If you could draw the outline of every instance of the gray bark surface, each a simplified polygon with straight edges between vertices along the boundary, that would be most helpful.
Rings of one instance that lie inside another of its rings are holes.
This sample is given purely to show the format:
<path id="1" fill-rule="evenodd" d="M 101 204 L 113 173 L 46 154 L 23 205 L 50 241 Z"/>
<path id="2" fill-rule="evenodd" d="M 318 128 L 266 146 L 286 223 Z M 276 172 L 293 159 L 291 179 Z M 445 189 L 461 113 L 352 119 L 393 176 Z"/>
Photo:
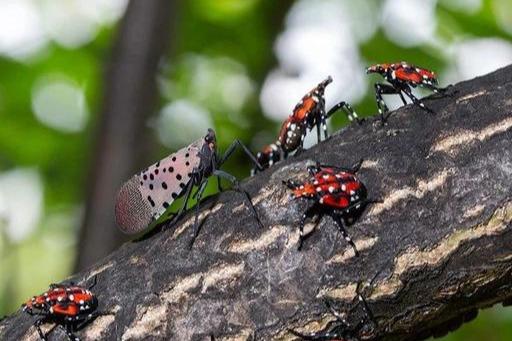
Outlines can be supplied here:
<path id="1" fill-rule="evenodd" d="M 417 340 L 432 335 L 441 335 L 475 316 L 478 310 L 512 299 L 512 65 L 494 73 L 455 85 L 448 90 L 449 96 L 432 96 L 423 102 L 437 113 L 428 114 L 416 106 L 408 105 L 394 112 L 385 127 L 372 118 L 360 126 L 351 125 L 320 144 L 242 183 L 251 195 L 265 228 L 260 229 L 239 192 L 229 191 L 207 198 L 201 205 L 202 230 L 191 251 L 187 248 L 192 234 L 193 211 L 174 226 L 152 232 L 140 240 L 127 243 L 91 268 L 72 277 L 74 281 L 84 284 L 97 274 L 99 284 L 94 288 L 102 311 L 115 311 L 115 315 L 100 317 L 76 334 L 85 340 L 202 340 L 214 335 L 217 340 L 292 340 L 288 327 L 306 332 L 321 330 L 333 317 L 323 304 L 322 298 L 329 297 L 341 313 L 352 307 L 356 284 L 362 281 L 369 305 L 376 318 L 377 326 L 363 325 L 365 339 L 394 340 Z M 298 223 L 306 203 L 288 200 L 290 192 L 281 181 L 305 176 L 307 163 L 315 161 L 347 167 L 360 159 L 365 159 L 359 175 L 373 197 L 384 201 L 368 207 L 359 220 L 347 229 L 362 255 L 355 257 L 329 217 L 323 217 L 301 252 L 297 251 Z M 33 318 L 18 312 L 0 322 L 0 340 L 36 340 Z M 355 323 L 363 316 L 360 308 L 348 316 L 349 322 Z M 64 334 L 57 329 L 50 340 L 64 339 Z"/>

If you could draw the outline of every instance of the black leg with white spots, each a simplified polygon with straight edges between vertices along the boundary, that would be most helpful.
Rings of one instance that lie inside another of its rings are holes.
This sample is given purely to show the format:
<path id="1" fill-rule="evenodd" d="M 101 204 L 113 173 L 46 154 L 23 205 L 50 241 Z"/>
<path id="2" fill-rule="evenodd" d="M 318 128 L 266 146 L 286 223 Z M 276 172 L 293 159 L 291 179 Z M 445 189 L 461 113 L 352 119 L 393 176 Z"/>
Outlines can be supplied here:
<path id="1" fill-rule="evenodd" d="M 389 84 L 375 83 L 374 88 L 375 86 L 375 95 L 378 108 L 379 114 L 383 123 L 386 121 L 388 116 L 385 116 L 389 111 L 388 107 L 383 99 L 382 95 L 395 94 L 400 94 L 401 96 L 400 90 Z"/>
<path id="2" fill-rule="evenodd" d="M 341 217 L 338 214 L 334 213 L 331 216 L 335 222 L 340 232 L 347 243 L 353 248 L 355 255 L 355 256 L 359 256 L 359 253 L 357 249 L 355 244 L 346 230 L 343 222 Z"/>
<path id="3" fill-rule="evenodd" d="M 355 121 L 360 124 L 361 124 L 363 120 L 359 118 L 357 114 L 353 108 L 349 104 L 344 101 L 341 101 L 335 105 L 329 110 L 325 116 L 327 118 L 328 118 L 336 112 L 341 109 L 346 115 L 350 122 Z"/>
<path id="4" fill-rule="evenodd" d="M 304 235 L 304 227 L 307 219 L 312 217 L 316 214 L 318 209 L 314 204 L 313 206 L 309 207 L 303 214 L 299 223 L 299 238 L 297 250 L 298 248 L 299 252 L 302 248 L 303 243 L 307 236 Z"/>
<path id="5" fill-rule="evenodd" d="M 432 114 L 435 114 L 435 112 L 429 108 L 424 105 L 412 92 L 409 86 L 403 86 L 401 90 L 410 98 L 415 105 L 417 105 L 424 110 Z"/>
<path id="6" fill-rule="evenodd" d="M 43 333 L 43 332 L 41 329 L 41 325 L 46 322 L 46 318 L 40 318 L 42 319 L 38 319 L 34 324 L 41 340 L 46 341 L 47 341 L 47 335 Z"/>

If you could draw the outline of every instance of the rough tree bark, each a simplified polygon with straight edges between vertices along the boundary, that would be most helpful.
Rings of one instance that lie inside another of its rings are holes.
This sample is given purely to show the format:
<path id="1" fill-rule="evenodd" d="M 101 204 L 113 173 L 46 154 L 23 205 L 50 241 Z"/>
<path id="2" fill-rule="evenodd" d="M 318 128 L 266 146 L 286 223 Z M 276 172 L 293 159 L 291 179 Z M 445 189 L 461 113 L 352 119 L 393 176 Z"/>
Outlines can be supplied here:
<path id="1" fill-rule="evenodd" d="M 368 120 L 362 126 L 352 125 L 320 144 L 242 183 L 252 196 L 265 227 L 259 228 L 239 193 L 228 191 L 205 200 L 201 206 L 202 230 L 192 250 L 188 250 L 193 214 L 189 214 L 175 226 L 126 244 L 90 269 L 70 278 L 83 284 L 97 274 L 98 283 L 94 290 L 99 297 L 101 310 L 115 311 L 115 315 L 100 317 L 77 334 L 84 339 L 153 340 L 206 340 L 210 334 L 221 340 L 267 339 L 292 340 L 287 328 L 311 331 L 322 329 L 333 318 L 322 303 L 322 297 L 331 297 L 340 311 L 347 311 L 354 296 L 356 283 L 376 277 L 372 285 L 365 286 L 369 304 L 379 324 L 374 328 L 364 327 L 369 339 L 392 340 L 411 340 L 444 333 L 476 315 L 477 310 L 512 298 L 512 70 L 512 66 L 450 88 L 448 97 L 433 96 L 424 102 L 438 114 L 431 115 L 414 106 L 408 105 L 394 112 L 384 128 L 377 120 Z M 372 196 L 382 198 L 385 202 L 371 206 L 349 230 L 362 255 L 356 258 L 328 217 L 322 218 L 317 229 L 306 242 L 303 251 L 297 251 L 297 226 L 304 204 L 288 200 L 289 192 L 282 184 L 282 180 L 304 176 L 306 164 L 312 160 L 339 165 L 350 165 L 361 158 L 365 159 L 360 175 Z M 19 312 L 0 322 L 0 340 L 36 339 L 31 317 Z M 348 319 L 354 322 L 362 316 L 357 309 Z M 53 339 L 65 337 L 58 329 Z"/>

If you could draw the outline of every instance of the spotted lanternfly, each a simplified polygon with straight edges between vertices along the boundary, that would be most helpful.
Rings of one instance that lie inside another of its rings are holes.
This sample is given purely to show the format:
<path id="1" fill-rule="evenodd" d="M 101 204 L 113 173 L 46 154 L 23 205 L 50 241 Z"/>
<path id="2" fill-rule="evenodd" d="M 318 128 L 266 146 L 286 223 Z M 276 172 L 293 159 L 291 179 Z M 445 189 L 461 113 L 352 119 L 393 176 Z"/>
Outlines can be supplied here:
<path id="1" fill-rule="evenodd" d="M 261 166 L 265 169 L 273 165 L 274 163 L 284 159 L 291 153 L 302 149 L 305 137 L 307 132 L 312 130 L 316 125 L 318 142 L 321 142 L 321 130 L 323 130 L 324 137 L 328 139 L 327 124 L 327 119 L 333 114 L 339 110 L 343 110 L 350 121 L 354 120 L 361 124 L 357 114 L 349 104 L 343 101 L 335 105 L 326 114 L 325 107 L 325 100 L 324 96 L 325 88 L 332 82 L 332 78 L 329 76 L 303 97 L 294 108 L 292 114 L 283 122 L 276 142 L 270 145 L 266 146 L 257 154 L 257 158 Z M 252 174 L 257 173 L 258 169 L 254 167 Z"/>
<path id="2" fill-rule="evenodd" d="M 325 88 L 332 82 L 332 78 L 329 76 L 303 97 L 293 110 L 293 112 L 282 125 L 279 135 L 278 141 L 285 155 L 298 149 L 302 148 L 307 129 L 312 130 L 316 125 L 318 142 L 321 142 L 321 128 L 326 139 L 328 137 L 327 126 L 326 122 L 328 117 L 336 111 L 343 108 L 349 119 L 350 120 L 358 120 L 358 116 L 347 102 L 341 102 L 335 105 L 327 114 L 325 110 L 325 100 L 324 96 Z"/>
<path id="3" fill-rule="evenodd" d="M 427 111 L 433 113 L 433 111 L 425 106 L 412 92 L 411 87 L 414 88 L 418 86 L 427 88 L 436 93 L 445 91 L 445 89 L 437 87 L 437 77 L 435 73 L 426 69 L 421 68 L 405 62 L 398 63 L 378 64 L 371 66 L 366 69 L 366 73 L 377 73 L 383 76 L 389 84 L 375 83 L 375 89 L 376 99 L 381 119 L 384 123 L 388 116 L 384 116 L 389 110 L 381 95 L 394 94 L 398 94 L 404 104 L 407 104 L 403 94 L 410 98 L 412 102 Z"/>
<path id="4" fill-rule="evenodd" d="M 236 147 L 240 146 L 257 166 L 261 168 L 255 158 L 245 146 L 238 140 L 234 141 L 222 157 L 218 156 L 215 132 L 209 128 L 206 136 L 179 150 L 156 163 L 129 179 L 121 188 L 117 197 L 115 212 L 117 223 L 123 232 L 130 234 L 140 232 L 149 226 L 162 215 L 170 204 L 179 197 L 184 196 L 184 203 L 180 210 L 173 218 L 173 222 L 178 220 L 186 208 L 194 186 L 199 186 L 194 196 L 200 202 L 210 176 L 215 174 L 219 179 L 223 178 L 231 182 L 236 190 L 244 194 L 254 215 L 261 226 L 255 209 L 247 192 L 241 188 L 237 179 L 233 176 L 219 169 L 220 167 L 234 151 Z M 198 206 L 196 206 L 196 217 L 194 227 L 194 237 L 198 232 Z"/>
<path id="5" fill-rule="evenodd" d="M 354 243 L 346 231 L 344 226 L 353 224 L 357 218 L 361 215 L 367 205 L 376 201 L 367 198 L 367 192 L 366 188 L 356 175 L 362 163 L 362 160 L 351 168 L 344 168 L 317 164 L 314 166 L 309 166 L 308 171 L 311 177 L 305 182 L 298 182 L 290 180 L 284 182 L 293 192 L 292 199 L 297 199 L 302 198 L 312 202 L 301 217 L 299 228 L 300 234 L 298 249 L 300 250 L 305 238 L 303 230 L 306 220 L 316 214 L 322 215 L 327 214 L 334 220 L 344 238 L 352 247 L 356 255 L 359 255 Z"/>
<path id="6" fill-rule="evenodd" d="M 98 301 L 95 295 L 90 291 L 96 285 L 96 276 L 92 285 L 88 289 L 70 283 L 69 285 L 59 284 L 51 284 L 49 290 L 40 295 L 34 297 L 22 305 L 22 311 L 34 316 L 42 316 L 34 324 L 41 339 L 46 341 L 48 335 L 53 329 L 46 334 L 42 332 L 40 326 L 45 323 L 52 322 L 63 328 L 70 340 L 75 341 L 79 341 L 79 338 L 74 335 L 74 332 L 81 329 L 97 317 L 103 315 L 111 314 L 96 311 L 98 305 Z"/>
<path id="7" fill-rule="evenodd" d="M 289 328 L 289 332 L 303 340 L 314 340 L 318 341 L 322 340 L 357 341 L 367 334 L 372 331 L 365 330 L 363 327 L 369 323 L 372 325 L 372 330 L 377 324 L 373 314 L 369 307 L 367 302 L 361 292 L 361 283 L 358 283 L 356 290 L 356 301 L 349 311 L 350 315 L 360 304 L 363 308 L 363 317 L 359 320 L 357 324 L 352 324 L 347 321 L 347 315 L 339 313 L 328 299 L 324 299 L 324 303 L 328 310 L 335 318 L 335 320 L 328 323 L 324 330 L 316 333 L 304 334 Z"/>

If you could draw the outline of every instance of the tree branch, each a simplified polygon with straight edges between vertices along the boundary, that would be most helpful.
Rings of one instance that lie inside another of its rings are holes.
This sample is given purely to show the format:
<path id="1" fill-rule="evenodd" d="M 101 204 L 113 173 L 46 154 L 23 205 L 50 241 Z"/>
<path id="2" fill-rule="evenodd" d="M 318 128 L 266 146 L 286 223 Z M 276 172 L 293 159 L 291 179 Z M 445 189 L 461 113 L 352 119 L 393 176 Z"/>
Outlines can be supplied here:
<path id="1" fill-rule="evenodd" d="M 138 241 L 128 243 L 87 271 L 72 277 L 81 284 L 98 274 L 97 292 L 101 310 L 117 311 L 115 316 L 101 316 L 77 334 L 88 341 L 98 338 L 127 340 L 152 339 L 199 340 L 213 335 L 220 340 L 267 339 L 291 340 L 288 327 L 307 332 L 319 330 L 334 319 L 322 302 L 322 297 L 330 297 L 340 312 L 347 311 L 354 296 L 357 282 L 376 278 L 372 286 L 366 285 L 367 300 L 379 324 L 372 329 L 365 326 L 369 339 L 392 340 L 422 339 L 432 334 L 440 335 L 476 315 L 477 310 L 512 298 L 512 99 L 512 66 L 450 88 L 446 97 L 436 96 L 424 100 L 438 114 L 432 115 L 411 104 L 394 112 L 384 128 L 377 120 L 370 120 L 359 126 L 354 124 L 320 144 L 242 183 L 252 196 L 265 228 L 260 230 L 239 192 L 227 191 L 206 200 L 201 205 L 202 230 L 191 252 L 187 248 L 192 232 L 193 212 L 189 214 L 175 226 L 153 233 Z M 361 254 L 356 258 L 329 217 L 322 218 L 316 232 L 306 240 L 302 251 L 297 251 L 298 224 L 304 205 L 300 201 L 288 201 L 289 192 L 282 184 L 282 180 L 304 176 L 307 163 L 313 160 L 336 165 L 351 165 L 361 158 L 365 160 L 359 174 L 371 197 L 384 199 L 384 203 L 371 206 L 349 230 Z M 9 340 L 36 336 L 32 318 L 19 312 L 0 322 L 0 338 Z M 348 319 L 353 322 L 362 317 L 357 309 Z"/>

